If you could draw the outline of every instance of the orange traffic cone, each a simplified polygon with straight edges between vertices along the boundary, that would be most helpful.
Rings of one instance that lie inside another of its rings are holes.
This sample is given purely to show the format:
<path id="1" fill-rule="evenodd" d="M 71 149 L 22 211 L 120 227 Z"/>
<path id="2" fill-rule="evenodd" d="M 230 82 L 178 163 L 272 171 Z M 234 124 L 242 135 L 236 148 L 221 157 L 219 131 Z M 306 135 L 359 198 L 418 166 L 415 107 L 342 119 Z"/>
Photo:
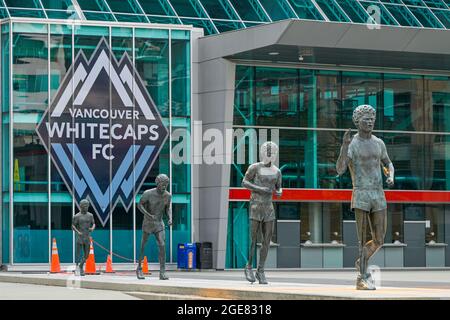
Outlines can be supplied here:
<path id="1" fill-rule="evenodd" d="M 111 255 L 108 255 L 106 265 L 105 273 L 115 273 L 115 272 L 112 267 L 112 262 Z"/>
<path id="2" fill-rule="evenodd" d="M 60 273 L 61 271 L 59 257 L 56 241 L 56 240 L 57 239 L 53 238 L 52 248 L 51 265 L 50 273 Z"/>
<path id="3" fill-rule="evenodd" d="M 90 246 L 90 250 L 88 258 L 86 262 L 85 271 L 86 274 L 96 274 L 97 272 L 95 262 L 93 243 L 92 239 L 91 238 Z"/>
<path id="4" fill-rule="evenodd" d="M 149 271 L 148 267 L 148 263 L 147 258 L 148 257 L 144 256 L 142 270 L 143 274 L 152 274 Z"/>

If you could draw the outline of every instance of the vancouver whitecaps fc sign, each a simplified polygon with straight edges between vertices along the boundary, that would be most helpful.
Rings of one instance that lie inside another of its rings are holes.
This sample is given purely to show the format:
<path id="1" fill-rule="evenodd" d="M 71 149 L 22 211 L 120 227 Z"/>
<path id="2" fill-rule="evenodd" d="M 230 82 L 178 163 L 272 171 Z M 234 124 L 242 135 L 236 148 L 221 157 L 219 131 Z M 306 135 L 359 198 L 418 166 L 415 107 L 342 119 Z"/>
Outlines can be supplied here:
<path id="1" fill-rule="evenodd" d="M 105 225 L 112 210 L 120 200 L 126 209 L 129 209 L 137 192 L 143 183 L 168 136 L 168 132 L 154 103 L 132 63 L 128 54 L 124 53 L 118 62 L 103 37 L 88 62 L 82 50 L 76 57 L 49 108 L 45 113 L 36 130 L 52 160 L 77 204 L 84 198 L 89 199 L 101 223 Z"/>

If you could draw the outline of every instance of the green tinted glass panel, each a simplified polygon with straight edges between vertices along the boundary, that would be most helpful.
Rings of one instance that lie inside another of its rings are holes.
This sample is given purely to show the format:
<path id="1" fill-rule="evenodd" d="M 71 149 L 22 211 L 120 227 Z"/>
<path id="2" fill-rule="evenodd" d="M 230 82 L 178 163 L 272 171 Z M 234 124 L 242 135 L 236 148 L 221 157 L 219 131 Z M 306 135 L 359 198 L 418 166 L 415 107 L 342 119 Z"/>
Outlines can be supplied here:
<path id="1" fill-rule="evenodd" d="M 423 1 L 428 7 L 435 8 L 441 8 L 446 9 L 447 7 L 443 1 L 441 0 L 423 0 Z"/>
<path id="2" fill-rule="evenodd" d="M 246 0 L 230 0 L 230 1 L 240 16 L 243 20 L 268 22 L 269 20 L 262 8 L 258 5 L 256 1 Z"/>
<path id="3" fill-rule="evenodd" d="M 175 17 L 169 17 L 153 16 L 147 15 L 147 17 L 151 23 L 171 24 L 180 24 L 180 21 Z"/>
<path id="4" fill-rule="evenodd" d="M 126 22 L 139 22 L 143 23 L 147 22 L 147 20 L 145 16 L 143 15 L 122 14 L 116 14 L 118 13 L 114 14 L 114 15 L 117 20 L 117 21 Z"/>
<path id="5" fill-rule="evenodd" d="M 139 14 L 143 13 L 140 9 L 138 5 L 135 0 L 106 0 L 110 8 L 113 13 L 132 13 Z"/>
<path id="6" fill-rule="evenodd" d="M 369 17 L 366 11 L 358 4 L 356 0 L 335 0 L 347 14 L 353 22 L 358 23 L 365 23 L 367 22 Z"/>
<path id="7" fill-rule="evenodd" d="M 421 23 L 424 27 L 435 28 L 440 28 L 444 27 L 442 25 L 436 18 L 429 9 L 425 8 L 413 7 L 409 7 L 410 10 Z"/>
<path id="8" fill-rule="evenodd" d="M 76 11 L 70 11 L 72 10 L 64 11 L 50 10 L 46 10 L 46 13 L 49 19 L 79 19 L 78 15 L 77 15 Z"/>
<path id="9" fill-rule="evenodd" d="M 281 20 L 286 19 L 295 18 L 295 15 L 289 5 L 283 0 L 260 0 L 260 2 L 265 9 L 266 11 L 273 21 Z"/>
<path id="10" fill-rule="evenodd" d="M 184 0 L 170 0 L 170 2 L 179 16 L 187 17 L 191 17 L 206 18 L 205 14 L 203 10 L 198 4 L 197 0 L 188 1 Z"/>
<path id="11" fill-rule="evenodd" d="M 388 5 L 386 4 L 385 6 L 394 17 L 401 25 L 406 26 L 411 26 L 420 27 L 420 25 L 416 18 L 411 14 L 405 6 L 400 6 Z"/>
<path id="12" fill-rule="evenodd" d="M 41 2 L 44 8 L 47 9 L 67 10 L 68 9 L 73 8 L 73 5 L 71 0 L 41 0 Z"/>
<path id="13" fill-rule="evenodd" d="M 445 27 L 448 29 L 450 29 L 450 11 L 438 10 L 433 10 L 434 13 Z"/>
<path id="14" fill-rule="evenodd" d="M 87 20 L 91 20 L 110 21 L 116 21 L 112 14 L 107 13 L 95 12 L 91 12 L 83 11 L 84 15 Z"/>
<path id="15" fill-rule="evenodd" d="M 312 0 L 287 0 L 290 4 L 291 6 L 297 14 L 300 19 L 302 19 L 324 20 L 324 19 L 311 1 Z"/>
<path id="16" fill-rule="evenodd" d="M 104 2 L 104 0 L 77 0 L 77 1 L 79 5 L 82 10 L 95 11 L 101 11 L 108 12 L 110 11 L 107 6 Z"/>
<path id="17" fill-rule="evenodd" d="M 9 10 L 11 17 L 21 17 L 40 18 L 45 18 L 45 14 L 43 10 L 35 10 L 15 9 L 9 9 Z"/>
<path id="18" fill-rule="evenodd" d="M 39 1 L 31 0 L 4 0 L 7 7 L 27 8 L 29 8 L 42 9 L 41 4 L 40 6 Z"/>
<path id="19" fill-rule="evenodd" d="M 0 19 L 8 18 L 9 16 L 7 10 L 4 8 L 0 8 Z"/>
<path id="20" fill-rule="evenodd" d="M 335 2 L 331 0 L 316 0 L 316 2 L 324 12 L 331 21 L 344 22 L 350 22 L 341 9 L 337 6 Z"/>
<path id="21" fill-rule="evenodd" d="M 208 13 L 211 18 L 216 19 L 222 19 L 237 20 L 238 18 L 227 1 L 211 0 L 201 0 L 201 2 L 205 9 Z"/>
<path id="22" fill-rule="evenodd" d="M 137 0 L 140 4 L 146 14 L 155 15 L 160 15 L 175 16 L 175 14 L 170 6 L 167 1 L 168 0 Z"/>

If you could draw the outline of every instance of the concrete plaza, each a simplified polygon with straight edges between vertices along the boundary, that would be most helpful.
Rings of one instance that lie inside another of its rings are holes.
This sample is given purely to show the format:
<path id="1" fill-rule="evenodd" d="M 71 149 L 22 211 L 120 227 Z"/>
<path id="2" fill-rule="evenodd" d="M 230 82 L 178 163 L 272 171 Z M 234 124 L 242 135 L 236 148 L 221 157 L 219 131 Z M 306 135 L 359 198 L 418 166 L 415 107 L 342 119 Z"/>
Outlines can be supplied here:
<path id="1" fill-rule="evenodd" d="M 153 271 L 145 280 L 137 280 L 133 271 L 127 271 L 118 271 L 112 274 L 88 275 L 84 277 L 77 277 L 70 273 L 52 274 L 37 271 L 17 272 L 0 272 L 0 282 L 62 287 L 61 290 L 81 290 L 86 289 L 97 290 L 96 299 L 120 299 L 120 295 L 111 295 L 111 291 L 123 293 L 142 299 L 299 299 L 307 300 L 326 299 L 450 299 L 450 270 L 381 270 L 374 275 L 378 285 L 377 291 L 355 291 L 355 281 L 356 273 L 352 270 L 330 271 L 307 271 L 301 270 L 291 271 L 265 271 L 269 285 L 250 284 L 245 280 L 242 270 L 212 271 L 168 271 L 170 279 L 166 281 L 159 281 L 157 271 Z M 4 294 L 1 299 L 8 298 Z M 52 295 L 47 299 L 55 299 Z"/>

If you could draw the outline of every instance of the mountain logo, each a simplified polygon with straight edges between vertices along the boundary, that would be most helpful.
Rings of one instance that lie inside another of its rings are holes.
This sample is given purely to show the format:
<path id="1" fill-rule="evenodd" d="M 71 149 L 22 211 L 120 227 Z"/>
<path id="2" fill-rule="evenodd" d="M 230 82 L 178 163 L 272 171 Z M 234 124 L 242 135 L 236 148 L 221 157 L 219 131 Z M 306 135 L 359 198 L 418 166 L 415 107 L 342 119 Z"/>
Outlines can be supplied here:
<path id="1" fill-rule="evenodd" d="M 89 200 L 103 226 L 106 224 L 112 211 L 120 200 L 127 211 L 131 206 L 136 194 L 144 182 L 169 134 L 167 129 L 164 125 L 160 114 L 126 51 L 117 62 L 106 40 L 102 38 L 89 61 L 81 49 L 62 82 L 50 106 L 44 114 L 36 129 L 37 133 L 70 192 L 78 205 L 84 197 Z"/>

